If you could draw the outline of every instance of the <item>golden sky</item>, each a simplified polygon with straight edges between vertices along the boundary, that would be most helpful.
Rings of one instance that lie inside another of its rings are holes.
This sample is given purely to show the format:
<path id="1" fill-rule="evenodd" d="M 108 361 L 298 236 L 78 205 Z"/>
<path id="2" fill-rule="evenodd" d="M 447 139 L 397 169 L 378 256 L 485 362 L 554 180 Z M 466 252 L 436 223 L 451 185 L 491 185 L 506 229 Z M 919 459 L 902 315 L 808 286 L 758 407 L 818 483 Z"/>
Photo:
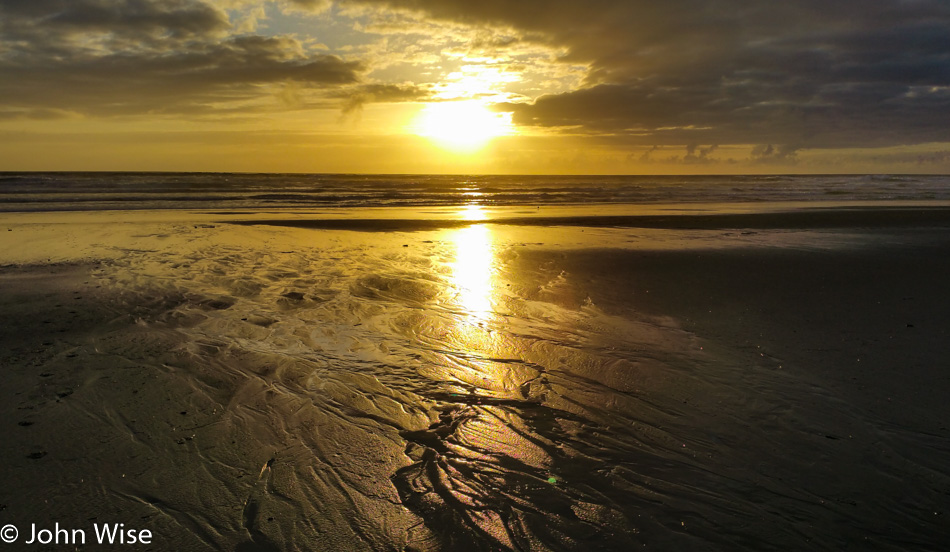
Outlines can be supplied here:
<path id="1" fill-rule="evenodd" d="M 944 0 L 862 0 L 770 2 L 762 0 L 544 0 L 0 0 L 0 170 L 120 170 L 423 173 L 637 173 L 950 172 L 950 4 Z"/>

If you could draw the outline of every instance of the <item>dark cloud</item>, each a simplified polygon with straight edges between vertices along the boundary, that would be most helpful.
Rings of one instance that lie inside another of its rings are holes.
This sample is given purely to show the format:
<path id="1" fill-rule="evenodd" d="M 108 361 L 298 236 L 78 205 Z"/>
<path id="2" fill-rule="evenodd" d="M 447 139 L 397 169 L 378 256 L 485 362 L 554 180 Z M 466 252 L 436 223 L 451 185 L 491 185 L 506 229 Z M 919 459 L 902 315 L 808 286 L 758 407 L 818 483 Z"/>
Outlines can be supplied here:
<path id="1" fill-rule="evenodd" d="M 349 84 L 358 81 L 359 63 L 344 61 L 335 56 L 288 56 L 287 39 L 255 37 L 238 37 L 221 43 L 193 46 L 190 50 L 157 56 L 149 53 L 122 53 L 57 60 L 46 60 L 42 63 L 7 63 L 0 65 L 0 72 L 9 78 L 0 82 L 0 104 L 31 108 L 54 107 L 103 114 L 121 113 L 179 111 L 189 106 L 206 108 L 211 103 L 261 96 L 260 85 L 292 81 L 315 87 Z"/>
<path id="2" fill-rule="evenodd" d="M 65 110 L 99 115 L 175 112 L 211 112 L 229 102 L 243 102 L 268 95 L 267 85 L 295 83 L 308 89 L 338 88 L 359 81 L 363 65 L 335 56 L 308 52 L 296 38 L 232 35 L 226 13 L 200 0 L 0 0 L 0 108 L 12 114 L 41 113 L 45 110 Z"/>
<path id="3" fill-rule="evenodd" d="M 19 34 L 34 33 L 45 43 L 61 38 L 61 33 L 100 32 L 140 35 L 166 34 L 172 37 L 193 37 L 226 30 L 230 25 L 225 13 L 212 5 L 197 1 L 181 0 L 158 1 L 154 0 L 0 0 L 0 14 L 5 19 L 0 25 L 5 32 Z"/>
<path id="4" fill-rule="evenodd" d="M 718 149 L 718 145 L 711 145 L 707 147 L 701 147 L 695 144 L 691 144 L 687 146 L 687 152 L 684 158 L 684 162 L 700 164 L 708 163 L 712 161 L 710 154 L 714 152 Z"/>
<path id="5" fill-rule="evenodd" d="M 331 3 L 330 0 L 287 0 L 289 4 L 301 8 L 305 10 L 317 12 L 322 11 L 329 7 Z"/>
<path id="6" fill-rule="evenodd" d="M 939 164 L 945 164 L 950 162 L 950 151 L 942 151 L 925 154 L 920 154 L 916 156 L 916 161 L 918 165 Z"/>
<path id="7" fill-rule="evenodd" d="M 914 167 L 919 168 L 923 168 L 929 172 L 933 168 L 940 170 L 947 171 L 950 167 L 950 150 L 944 149 L 920 152 L 914 151 L 897 151 L 875 152 L 866 158 L 868 162 L 887 166 L 903 165 L 913 170 Z"/>
<path id="8" fill-rule="evenodd" d="M 18 109 L 14 110 L 0 109 L 0 120 L 60 120 L 73 118 L 77 117 L 77 114 L 62 110 L 43 108 L 37 109 Z"/>
<path id="9" fill-rule="evenodd" d="M 776 147 L 771 144 L 760 145 L 754 147 L 751 152 L 751 158 L 753 162 L 760 163 L 769 163 L 782 162 L 795 163 L 797 160 L 797 153 L 800 148 L 793 145 L 784 144 Z"/>
<path id="10" fill-rule="evenodd" d="M 476 25 L 515 27 L 534 38 L 567 50 L 564 60 L 589 66 L 584 89 L 539 98 L 530 104 L 500 106 L 513 112 L 516 124 L 569 128 L 573 132 L 626 134 L 631 142 L 647 145 L 705 143 L 733 144 L 778 143 L 815 147 L 892 145 L 950 140 L 950 3 L 945 0 L 860 0 L 772 2 L 757 0 L 669 0 L 662 3 L 644 0 L 523 0 L 516 2 L 500 0 L 358 0 L 367 3 L 425 12 L 433 17 Z"/>
<path id="11" fill-rule="evenodd" d="M 605 137 L 630 146 L 686 146 L 690 144 L 774 144 L 774 148 L 804 148 L 879 146 L 950 141 L 950 3 L 946 0 L 802 0 L 769 3 L 762 0 L 517 0 L 338 0 L 342 4 L 358 4 L 415 11 L 433 18 L 490 30 L 466 45 L 471 48 L 502 51 L 540 42 L 557 48 L 564 63 L 588 68 L 581 89 L 496 107 L 512 112 L 515 124 L 561 128 L 568 133 Z M 225 104 L 244 105 L 285 85 L 284 106 L 312 105 L 314 94 L 343 103 L 348 113 L 371 101 L 412 101 L 426 98 L 430 91 L 412 84 L 367 84 L 360 79 L 370 66 L 307 50 L 302 42 L 289 37 L 242 36 L 233 28 L 226 12 L 211 0 L 0 0 L 0 118 L 42 117 L 65 113 L 108 114 L 167 112 L 220 112 Z M 281 5 L 311 11 L 326 10 L 330 0 L 281 0 Z M 702 163 L 710 158 L 697 149 L 682 158 Z"/>
<path id="12" fill-rule="evenodd" d="M 375 102 L 398 102 L 419 101 L 430 97 L 432 93 L 429 89 L 411 84 L 363 84 L 344 91 L 341 96 L 344 100 L 343 109 L 343 115 L 350 115 L 360 111 L 365 104 Z"/>

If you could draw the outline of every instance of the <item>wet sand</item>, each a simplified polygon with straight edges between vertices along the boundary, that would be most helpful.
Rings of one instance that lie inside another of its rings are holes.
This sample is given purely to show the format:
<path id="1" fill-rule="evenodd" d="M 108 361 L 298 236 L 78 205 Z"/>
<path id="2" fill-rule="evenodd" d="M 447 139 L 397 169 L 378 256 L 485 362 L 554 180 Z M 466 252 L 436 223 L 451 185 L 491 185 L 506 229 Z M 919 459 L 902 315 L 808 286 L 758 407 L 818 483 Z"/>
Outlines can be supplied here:
<path id="1" fill-rule="evenodd" d="M 950 445 L 947 359 L 949 216 L 943 209 L 866 209 L 773 214 L 596 218 L 508 215 L 494 222 L 331 220 L 311 213 L 283 216 L 172 212 L 145 216 L 89 213 L 62 218 L 4 215 L 0 282 L 0 349 L 3 450 L 0 521 L 27 531 L 30 524 L 88 529 L 107 521 L 153 532 L 152 550 L 626 550 L 645 547 L 662 550 L 937 550 L 950 539 Z"/>
<path id="2" fill-rule="evenodd" d="M 762 427 L 762 442 L 745 444 L 733 460 L 750 472 L 761 486 L 740 496 L 746 499 L 760 493 L 759 499 L 779 512 L 783 502 L 799 502 L 783 515 L 802 539 L 772 541 L 777 549 L 835 549 L 938 550 L 950 537 L 945 519 L 950 501 L 950 404 L 946 399 L 950 376 L 944 361 L 950 354 L 950 300 L 945 289 L 950 267 L 946 236 L 935 234 L 926 246 L 918 233 L 902 245 L 886 244 L 845 250 L 751 249 L 622 252 L 611 250 L 525 255 L 527 264 L 553 262 L 581 283 L 574 292 L 620 317 L 633 313 L 672 317 L 682 329 L 703 338 L 707 348 L 744 366 L 750 378 L 762 377 L 760 370 L 773 374 L 761 387 L 748 381 L 733 381 L 755 403 L 745 423 Z"/>

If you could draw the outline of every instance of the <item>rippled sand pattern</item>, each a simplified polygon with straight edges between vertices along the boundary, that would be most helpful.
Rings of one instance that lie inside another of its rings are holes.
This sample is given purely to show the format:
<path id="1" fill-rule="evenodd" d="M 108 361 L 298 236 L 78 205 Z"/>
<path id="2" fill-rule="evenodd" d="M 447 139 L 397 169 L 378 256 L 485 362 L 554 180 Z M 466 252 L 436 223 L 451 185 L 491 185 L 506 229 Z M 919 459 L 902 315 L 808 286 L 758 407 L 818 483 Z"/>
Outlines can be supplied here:
<path id="1" fill-rule="evenodd" d="M 666 550 L 769 549 L 809 546 L 810 536 L 855 518 L 845 503 L 826 503 L 802 474 L 803 463 L 825 453 L 826 428 L 811 425 L 830 407 L 823 390 L 795 381 L 769 355 L 723 347 L 681 330 L 673 318 L 610 314 L 589 299 L 577 278 L 552 263 L 520 263 L 525 246 L 497 238 L 502 227 L 485 225 L 403 234 L 220 226 L 178 228 L 173 240 L 153 234 L 142 249 L 121 251 L 95 268 L 89 286 L 113 316 L 47 364 L 70 397 L 37 396 L 30 405 L 36 419 L 87 434 L 90 424 L 98 428 L 74 460 L 93 482 L 61 494 L 64 510 L 79 497 L 140 514 L 164 542 L 184 549 L 259 550 L 629 550 L 646 545 Z M 842 543 L 830 538 L 816 547 L 834 549 Z"/>

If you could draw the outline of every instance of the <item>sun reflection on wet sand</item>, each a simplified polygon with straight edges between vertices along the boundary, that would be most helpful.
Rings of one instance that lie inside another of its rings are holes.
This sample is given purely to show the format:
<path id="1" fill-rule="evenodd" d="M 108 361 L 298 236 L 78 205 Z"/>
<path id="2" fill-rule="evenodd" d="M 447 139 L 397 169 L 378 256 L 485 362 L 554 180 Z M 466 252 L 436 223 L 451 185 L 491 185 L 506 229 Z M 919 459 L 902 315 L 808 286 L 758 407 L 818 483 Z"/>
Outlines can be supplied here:
<path id="1" fill-rule="evenodd" d="M 487 214 L 481 206 L 473 204 L 473 205 L 466 205 L 460 213 L 462 219 L 469 221 L 480 221 L 487 220 Z M 473 193 L 477 194 L 479 193 L 475 192 Z"/>
<path id="2" fill-rule="evenodd" d="M 454 246 L 454 261 L 452 265 L 452 284 L 456 291 L 456 303 L 463 311 L 469 323 L 479 323 L 487 321 L 493 307 L 493 289 L 494 263 L 493 240 L 491 229 L 483 224 L 474 224 L 452 232 L 450 238 Z M 479 204 L 470 204 L 460 207 L 457 216 L 462 220 L 475 222 L 487 221 L 487 214 Z"/>
<path id="3" fill-rule="evenodd" d="M 492 310 L 493 276 L 493 256 L 491 231 L 486 225 L 474 225 L 456 231 L 452 236 L 455 246 L 455 260 L 452 273 L 453 283 L 457 289 L 459 305 L 476 321 L 484 321 Z"/>
<path id="4" fill-rule="evenodd" d="M 420 509 L 432 508 L 440 522 L 432 527 L 461 526 L 471 536 L 492 543 L 491 549 L 521 549 L 510 527 L 522 524 L 521 512 L 497 499 L 512 496 L 513 489 L 537 489 L 540 501 L 559 496 L 560 488 L 547 482 L 552 477 L 554 460 L 547 440 L 533 441 L 536 420 L 544 415 L 538 389 L 544 385 L 539 368 L 522 357 L 531 345 L 510 334 L 496 313 L 504 304 L 501 261 L 495 256 L 500 231 L 485 223 L 490 219 L 480 206 L 471 205 L 458 209 L 457 218 L 471 222 L 469 226 L 450 231 L 445 242 L 453 249 L 448 284 L 453 290 L 452 315 L 438 335 L 438 343 L 426 375 L 442 382 L 444 391 L 428 397 L 439 401 L 439 420 L 424 430 L 403 433 L 410 451 L 418 450 L 414 463 L 401 469 L 393 479 L 405 504 L 418 504 Z"/>

